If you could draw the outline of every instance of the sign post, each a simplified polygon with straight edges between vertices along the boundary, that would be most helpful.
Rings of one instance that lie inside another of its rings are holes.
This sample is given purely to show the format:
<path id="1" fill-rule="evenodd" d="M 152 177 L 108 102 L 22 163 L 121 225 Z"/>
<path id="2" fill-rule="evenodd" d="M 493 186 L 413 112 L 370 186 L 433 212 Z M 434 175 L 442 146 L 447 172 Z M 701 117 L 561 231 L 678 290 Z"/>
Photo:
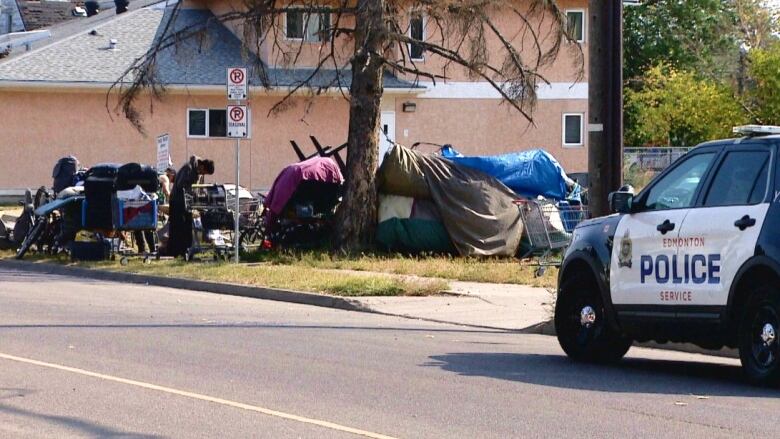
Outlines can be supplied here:
<path id="1" fill-rule="evenodd" d="M 160 173 L 164 172 L 169 167 L 171 163 L 170 152 L 170 137 L 167 133 L 161 135 L 157 137 L 156 141 L 157 149 L 157 157 L 156 164 L 157 172 Z"/>
<path id="2" fill-rule="evenodd" d="M 244 105 L 240 105 L 240 101 L 247 99 L 247 70 L 244 68 L 227 68 L 227 94 L 228 100 L 235 101 L 233 105 L 227 105 L 227 125 L 228 137 L 236 139 L 235 154 L 235 195 L 234 218 L 234 236 L 233 238 L 234 262 L 239 264 L 240 258 L 240 232 L 239 228 L 240 212 L 240 193 L 239 189 L 240 177 L 240 139 L 247 137 L 247 107 Z"/>

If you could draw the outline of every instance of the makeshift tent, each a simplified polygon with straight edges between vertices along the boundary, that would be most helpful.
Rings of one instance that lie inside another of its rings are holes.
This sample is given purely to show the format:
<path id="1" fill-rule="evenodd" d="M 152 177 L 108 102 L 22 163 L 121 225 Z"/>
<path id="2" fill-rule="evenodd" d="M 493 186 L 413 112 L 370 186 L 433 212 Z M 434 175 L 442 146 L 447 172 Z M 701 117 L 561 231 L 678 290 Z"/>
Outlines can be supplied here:
<path id="1" fill-rule="evenodd" d="M 331 158 L 319 157 L 314 157 L 307 160 L 287 166 L 281 172 L 275 180 L 265 200 L 265 206 L 269 211 L 265 221 L 272 223 L 282 212 L 295 193 L 304 182 L 316 182 L 327 184 L 341 185 L 344 180 L 338 165 Z"/>
<path id="2" fill-rule="evenodd" d="M 522 231 L 522 224 L 519 210 L 514 203 L 516 194 L 499 181 L 483 172 L 460 165 L 441 157 L 417 152 L 396 144 L 387 154 L 379 170 L 378 181 L 380 193 L 398 195 L 422 199 L 429 199 L 433 201 L 452 242 L 459 253 L 465 256 L 514 256 L 518 248 Z"/>
<path id="3" fill-rule="evenodd" d="M 457 164 L 481 171 L 494 177 L 518 194 L 532 199 L 538 196 L 559 200 L 567 198 L 567 175 L 556 159 L 549 153 L 541 149 L 537 149 L 494 156 L 463 156 L 447 144 L 441 151 L 442 156 Z"/>

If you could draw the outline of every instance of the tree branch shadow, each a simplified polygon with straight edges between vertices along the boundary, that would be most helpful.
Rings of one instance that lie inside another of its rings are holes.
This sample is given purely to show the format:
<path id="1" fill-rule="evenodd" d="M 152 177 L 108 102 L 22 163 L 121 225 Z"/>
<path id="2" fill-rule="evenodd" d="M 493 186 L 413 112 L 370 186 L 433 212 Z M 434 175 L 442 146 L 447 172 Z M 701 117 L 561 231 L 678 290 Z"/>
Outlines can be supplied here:
<path id="1" fill-rule="evenodd" d="M 33 419 L 33 420 L 40 421 L 78 431 L 91 437 L 100 438 L 144 439 L 159 438 L 163 436 L 121 431 L 80 418 L 67 416 L 47 414 L 12 406 L 7 404 L 0 404 L 0 413 Z"/>

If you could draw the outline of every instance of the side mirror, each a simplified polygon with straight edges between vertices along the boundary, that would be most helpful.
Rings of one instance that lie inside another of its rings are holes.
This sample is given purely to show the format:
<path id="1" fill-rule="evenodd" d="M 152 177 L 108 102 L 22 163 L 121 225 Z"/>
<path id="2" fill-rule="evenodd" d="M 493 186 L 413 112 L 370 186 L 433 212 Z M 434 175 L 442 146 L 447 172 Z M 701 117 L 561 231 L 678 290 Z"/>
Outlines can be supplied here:
<path id="1" fill-rule="evenodd" d="M 612 212 L 621 213 L 631 213 L 633 205 L 634 196 L 633 191 L 618 191 L 610 193 L 608 199 L 610 208 Z"/>

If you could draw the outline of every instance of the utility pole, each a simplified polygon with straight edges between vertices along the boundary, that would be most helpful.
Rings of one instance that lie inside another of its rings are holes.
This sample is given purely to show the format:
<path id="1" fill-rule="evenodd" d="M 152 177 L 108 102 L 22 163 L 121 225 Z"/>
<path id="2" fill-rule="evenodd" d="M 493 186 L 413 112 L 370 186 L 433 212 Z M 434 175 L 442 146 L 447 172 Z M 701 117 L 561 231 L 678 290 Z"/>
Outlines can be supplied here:
<path id="1" fill-rule="evenodd" d="M 622 184 L 623 144 L 623 22 L 622 18 L 623 6 L 622 0 L 589 0 L 589 7 L 589 85 L 588 136 L 589 206 L 592 216 L 601 216 L 609 213 L 608 194 L 618 189 Z"/>

